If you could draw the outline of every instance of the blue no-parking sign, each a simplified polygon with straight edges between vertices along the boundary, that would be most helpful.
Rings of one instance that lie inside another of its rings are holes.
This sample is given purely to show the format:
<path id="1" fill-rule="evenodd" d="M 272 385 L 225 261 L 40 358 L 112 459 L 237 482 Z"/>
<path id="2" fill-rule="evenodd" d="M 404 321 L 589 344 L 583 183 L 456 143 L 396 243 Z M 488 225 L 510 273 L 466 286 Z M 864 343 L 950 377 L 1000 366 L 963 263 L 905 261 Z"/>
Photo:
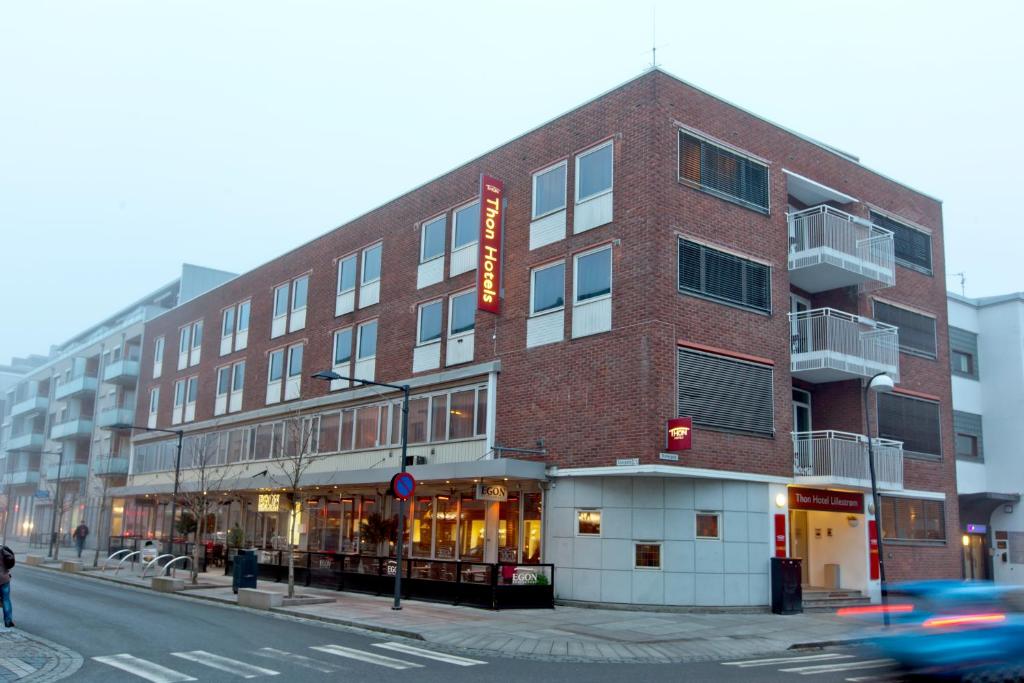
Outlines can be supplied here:
<path id="1" fill-rule="evenodd" d="M 391 481 L 391 491 L 394 496 L 401 500 L 406 500 L 413 496 L 416 483 L 414 477 L 407 472 L 402 472 L 395 475 Z"/>

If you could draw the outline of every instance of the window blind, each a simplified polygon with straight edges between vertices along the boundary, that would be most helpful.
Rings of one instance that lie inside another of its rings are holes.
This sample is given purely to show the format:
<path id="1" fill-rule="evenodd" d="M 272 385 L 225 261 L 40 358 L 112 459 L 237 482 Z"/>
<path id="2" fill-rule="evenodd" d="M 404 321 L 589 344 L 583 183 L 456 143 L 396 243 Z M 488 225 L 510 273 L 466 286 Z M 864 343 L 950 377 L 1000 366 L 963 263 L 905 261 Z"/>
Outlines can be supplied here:
<path id="1" fill-rule="evenodd" d="M 773 399 L 773 372 L 771 366 L 734 359 L 684 348 L 678 348 L 678 415 L 693 417 L 694 424 L 772 436 L 774 432 Z"/>
<path id="2" fill-rule="evenodd" d="M 899 346 L 901 351 L 926 355 L 932 358 L 936 358 L 936 323 L 934 318 L 913 312 L 906 309 L 875 301 L 874 306 L 874 313 L 876 320 L 899 328 Z"/>
<path id="3" fill-rule="evenodd" d="M 930 274 L 932 270 L 931 253 L 931 235 L 903 224 L 879 213 L 871 212 L 869 217 L 873 223 L 894 233 L 894 250 L 897 263 Z"/>
<path id="4" fill-rule="evenodd" d="M 770 290 L 770 267 L 765 265 L 710 248 L 698 243 L 680 238 L 678 262 L 678 286 L 681 291 L 689 291 L 761 311 L 771 312 Z"/>
<path id="5" fill-rule="evenodd" d="M 905 453 L 930 458 L 941 458 L 941 434 L 939 405 L 935 402 L 894 394 L 878 394 L 877 419 L 879 437 L 902 441 Z"/>
<path id="6" fill-rule="evenodd" d="M 681 130 L 679 136 L 679 178 L 699 185 L 704 189 L 766 213 L 769 207 L 768 174 L 767 166 Z"/>

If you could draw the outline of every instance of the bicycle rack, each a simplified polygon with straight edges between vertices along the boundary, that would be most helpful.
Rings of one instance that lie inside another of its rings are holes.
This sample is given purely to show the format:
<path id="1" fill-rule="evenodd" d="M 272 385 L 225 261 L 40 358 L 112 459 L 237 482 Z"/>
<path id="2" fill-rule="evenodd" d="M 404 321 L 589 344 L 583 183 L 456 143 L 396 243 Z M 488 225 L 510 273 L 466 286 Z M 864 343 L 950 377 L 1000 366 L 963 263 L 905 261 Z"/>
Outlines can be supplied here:
<path id="1" fill-rule="evenodd" d="M 174 558 L 173 554 L 162 554 L 157 556 L 152 560 L 144 565 L 141 574 L 140 578 L 144 579 L 148 570 L 155 564 L 157 564 L 161 559 L 168 558 Z M 162 569 L 166 569 L 166 565 L 165 567 Z"/>
<path id="2" fill-rule="evenodd" d="M 141 554 L 141 551 L 134 551 L 122 558 L 121 559 L 115 570 L 115 575 L 117 574 L 124 563 L 126 561 L 134 556 Z"/>
<path id="3" fill-rule="evenodd" d="M 187 555 L 183 555 L 175 558 L 169 562 L 162 568 L 166 572 L 170 570 L 171 566 L 178 562 L 182 560 L 192 560 L 193 558 Z"/>
<path id="4" fill-rule="evenodd" d="M 100 572 L 105 571 L 110 560 L 116 559 L 123 553 L 129 553 L 133 552 L 129 549 L 123 549 L 118 551 L 117 551 L 106 558 Z"/>

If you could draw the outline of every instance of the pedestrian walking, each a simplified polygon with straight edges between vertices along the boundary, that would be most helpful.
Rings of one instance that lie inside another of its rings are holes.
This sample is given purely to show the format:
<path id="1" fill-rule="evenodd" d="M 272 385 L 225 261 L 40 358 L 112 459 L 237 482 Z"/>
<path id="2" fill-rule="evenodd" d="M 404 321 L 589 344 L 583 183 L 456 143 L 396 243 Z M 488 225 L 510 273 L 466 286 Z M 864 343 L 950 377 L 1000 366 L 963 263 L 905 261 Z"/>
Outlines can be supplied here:
<path id="1" fill-rule="evenodd" d="M 89 529 L 86 524 L 83 522 L 78 525 L 73 533 L 73 537 L 77 551 L 77 554 L 79 558 L 81 557 L 85 541 L 89 533 Z"/>
<path id="2" fill-rule="evenodd" d="M 2 609 L 5 628 L 14 628 L 13 613 L 10 595 L 11 570 L 15 564 L 15 556 L 12 550 L 6 545 L 0 547 L 0 602 L 2 602 Z"/>

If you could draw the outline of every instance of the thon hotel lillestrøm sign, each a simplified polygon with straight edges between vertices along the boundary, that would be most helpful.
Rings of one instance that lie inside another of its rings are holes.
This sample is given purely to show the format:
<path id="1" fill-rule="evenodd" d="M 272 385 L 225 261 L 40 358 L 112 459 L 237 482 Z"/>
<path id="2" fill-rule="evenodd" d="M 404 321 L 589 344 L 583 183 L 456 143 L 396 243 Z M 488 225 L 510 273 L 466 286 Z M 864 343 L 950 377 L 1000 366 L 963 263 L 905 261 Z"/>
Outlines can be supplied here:
<path id="1" fill-rule="evenodd" d="M 789 495 L 789 508 L 794 509 L 862 514 L 864 510 L 864 497 L 861 493 L 794 487 L 790 487 L 788 491 Z"/>

